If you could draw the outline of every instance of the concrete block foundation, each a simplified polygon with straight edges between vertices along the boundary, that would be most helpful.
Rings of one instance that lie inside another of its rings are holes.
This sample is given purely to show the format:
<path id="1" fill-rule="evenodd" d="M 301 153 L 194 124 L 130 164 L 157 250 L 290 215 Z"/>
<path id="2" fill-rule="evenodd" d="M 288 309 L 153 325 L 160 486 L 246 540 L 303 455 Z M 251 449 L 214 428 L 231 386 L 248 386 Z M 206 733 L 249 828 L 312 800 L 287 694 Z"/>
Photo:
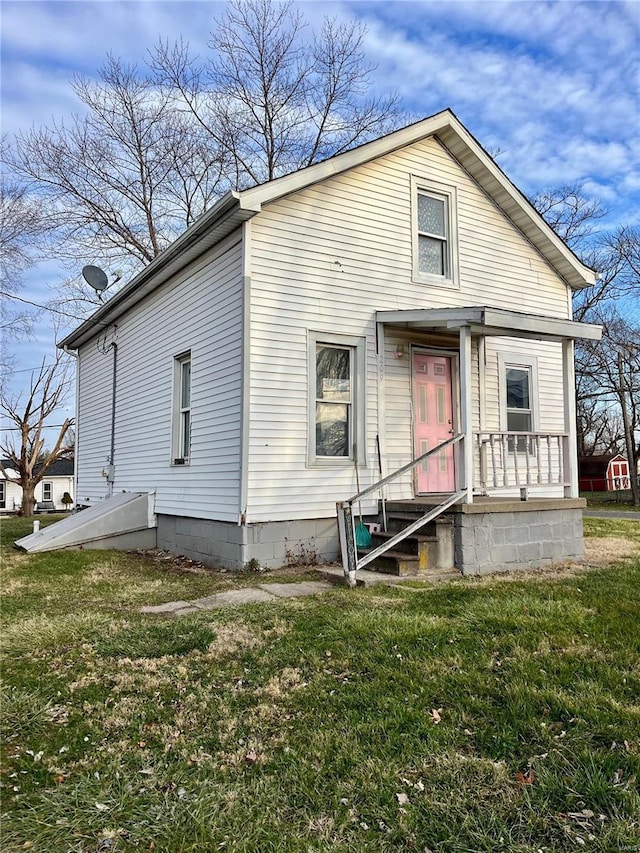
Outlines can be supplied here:
<path id="1" fill-rule="evenodd" d="M 335 519 L 316 519 L 260 523 L 241 526 L 228 522 L 163 515 L 158 515 L 157 547 L 213 566 L 239 569 L 254 561 L 264 568 L 278 568 L 284 565 L 312 564 L 336 561 L 338 552 L 337 523 Z"/>
<path id="2" fill-rule="evenodd" d="M 465 575 L 481 575 L 495 572 L 537 568 L 555 561 L 583 557 L 582 510 L 586 502 L 579 499 L 544 499 L 524 501 L 509 500 L 503 501 L 481 499 L 475 504 L 455 506 L 439 520 L 438 566 L 454 566 Z M 336 518 L 257 523 L 242 526 L 229 522 L 158 515 L 157 547 L 213 566 L 239 569 L 254 561 L 261 567 L 272 569 L 287 565 L 310 565 L 336 561 L 339 555 Z"/>
<path id="3" fill-rule="evenodd" d="M 481 575 L 495 572 L 532 569 L 563 559 L 581 558 L 584 554 L 582 512 L 585 502 L 580 499 L 495 502 L 491 504 L 481 502 L 453 507 L 455 538 L 455 566 L 465 575 Z"/>

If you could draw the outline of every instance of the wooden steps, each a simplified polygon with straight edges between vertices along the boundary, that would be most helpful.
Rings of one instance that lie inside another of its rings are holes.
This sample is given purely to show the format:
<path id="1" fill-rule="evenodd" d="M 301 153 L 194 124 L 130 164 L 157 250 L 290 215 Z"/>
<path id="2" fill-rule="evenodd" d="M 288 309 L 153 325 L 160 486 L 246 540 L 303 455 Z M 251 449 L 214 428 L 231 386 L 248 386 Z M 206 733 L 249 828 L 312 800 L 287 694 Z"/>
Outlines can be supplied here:
<path id="1" fill-rule="evenodd" d="M 428 522 L 420 529 L 399 542 L 391 549 L 380 555 L 367 565 L 367 570 L 379 572 L 398 577 L 419 577 L 439 572 L 450 573 L 454 568 L 453 521 L 452 516 L 442 515 L 432 521 Z M 405 504 L 399 509 L 387 507 L 387 521 L 388 531 L 372 533 L 371 548 L 358 550 L 363 555 L 372 551 L 391 539 L 399 532 L 414 522 L 428 511 L 430 507 L 419 507 L 411 510 Z"/>

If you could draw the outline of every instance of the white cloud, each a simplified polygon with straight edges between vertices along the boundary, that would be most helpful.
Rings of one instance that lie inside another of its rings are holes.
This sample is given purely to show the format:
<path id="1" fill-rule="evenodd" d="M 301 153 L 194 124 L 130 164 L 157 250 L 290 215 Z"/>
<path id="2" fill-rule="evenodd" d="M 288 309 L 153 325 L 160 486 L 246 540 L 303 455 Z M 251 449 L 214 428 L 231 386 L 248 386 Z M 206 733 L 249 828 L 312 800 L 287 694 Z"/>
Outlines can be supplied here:
<path id="1" fill-rule="evenodd" d="M 589 191 L 608 200 L 619 222 L 638 214 L 640 181 L 640 144 L 636 138 L 639 119 L 640 43 L 636 2 L 366 2 L 300 3 L 300 9 L 315 30 L 326 13 L 345 21 L 356 15 L 370 27 L 364 47 L 370 60 L 379 63 L 374 85 L 381 94 L 397 88 L 410 112 L 423 116 L 450 106 L 486 148 L 503 150 L 498 163 L 525 192 L 582 179 Z M 203 55 L 214 19 L 224 7 L 224 3 L 127 0 L 123 2 L 64 2 L 29 2 L 4 0 L 2 40 L 3 74 L 3 130 L 9 132 L 70 114 L 78 105 L 67 81 L 75 70 L 93 76 L 109 50 L 128 61 L 143 62 L 146 49 L 162 37 L 172 40 L 182 34 Z M 48 266 L 29 277 L 29 288 L 41 301 L 49 297 L 44 284 L 67 276 L 66 271 L 54 271 Z"/>

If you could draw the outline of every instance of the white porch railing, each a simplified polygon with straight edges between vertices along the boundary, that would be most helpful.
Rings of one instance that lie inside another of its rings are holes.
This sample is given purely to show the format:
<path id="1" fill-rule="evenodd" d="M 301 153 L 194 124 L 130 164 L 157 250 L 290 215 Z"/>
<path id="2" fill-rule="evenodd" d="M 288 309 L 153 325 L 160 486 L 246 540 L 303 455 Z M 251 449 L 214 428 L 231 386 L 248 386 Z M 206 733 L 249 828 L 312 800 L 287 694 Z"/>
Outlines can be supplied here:
<path id="1" fill-rule="evenodd" d="M 479 460 L 480 484 L 483 492 L 492 489 L 507 489 L 554 485 L 568 489 L 570 485 L 569 460 L 569 437 L 567 433 L 544 433 L 530 432 L 485 431 L 474 434 Z"/>

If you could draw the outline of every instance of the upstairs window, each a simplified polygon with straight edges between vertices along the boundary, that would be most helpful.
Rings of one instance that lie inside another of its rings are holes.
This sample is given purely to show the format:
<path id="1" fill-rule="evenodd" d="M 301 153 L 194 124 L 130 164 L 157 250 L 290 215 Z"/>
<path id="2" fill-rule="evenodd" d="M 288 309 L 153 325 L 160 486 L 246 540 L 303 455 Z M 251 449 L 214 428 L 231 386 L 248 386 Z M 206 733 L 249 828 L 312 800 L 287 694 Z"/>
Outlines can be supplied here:
<path id="1" fill-rule="evenodd" d="M 455 188 L 421 180 L 414 177 L 412 181 L 413 257 L 413 277 L 415 281 L 420 281 L 448 286 L 458 286 L 457 230 L 456 221 L 457 204 Z"/>
<path id="2" fill-rule="evenodd" d="M 419 191 L 417 201 L 418 231 L 418 269 L 420 273 L 448 277 L 449 267 L 448 234 L 448 216 L 447 199 L 428 194 L 423 191 Z"/>
<path id="3" fill-rule="evenodd" d="M 174 464 L 183 464 L 188 463 L 190 456 L 191 422 L 191 356 L 190 352 L 174 358 L 174 404 L 172 454 Z"/>

